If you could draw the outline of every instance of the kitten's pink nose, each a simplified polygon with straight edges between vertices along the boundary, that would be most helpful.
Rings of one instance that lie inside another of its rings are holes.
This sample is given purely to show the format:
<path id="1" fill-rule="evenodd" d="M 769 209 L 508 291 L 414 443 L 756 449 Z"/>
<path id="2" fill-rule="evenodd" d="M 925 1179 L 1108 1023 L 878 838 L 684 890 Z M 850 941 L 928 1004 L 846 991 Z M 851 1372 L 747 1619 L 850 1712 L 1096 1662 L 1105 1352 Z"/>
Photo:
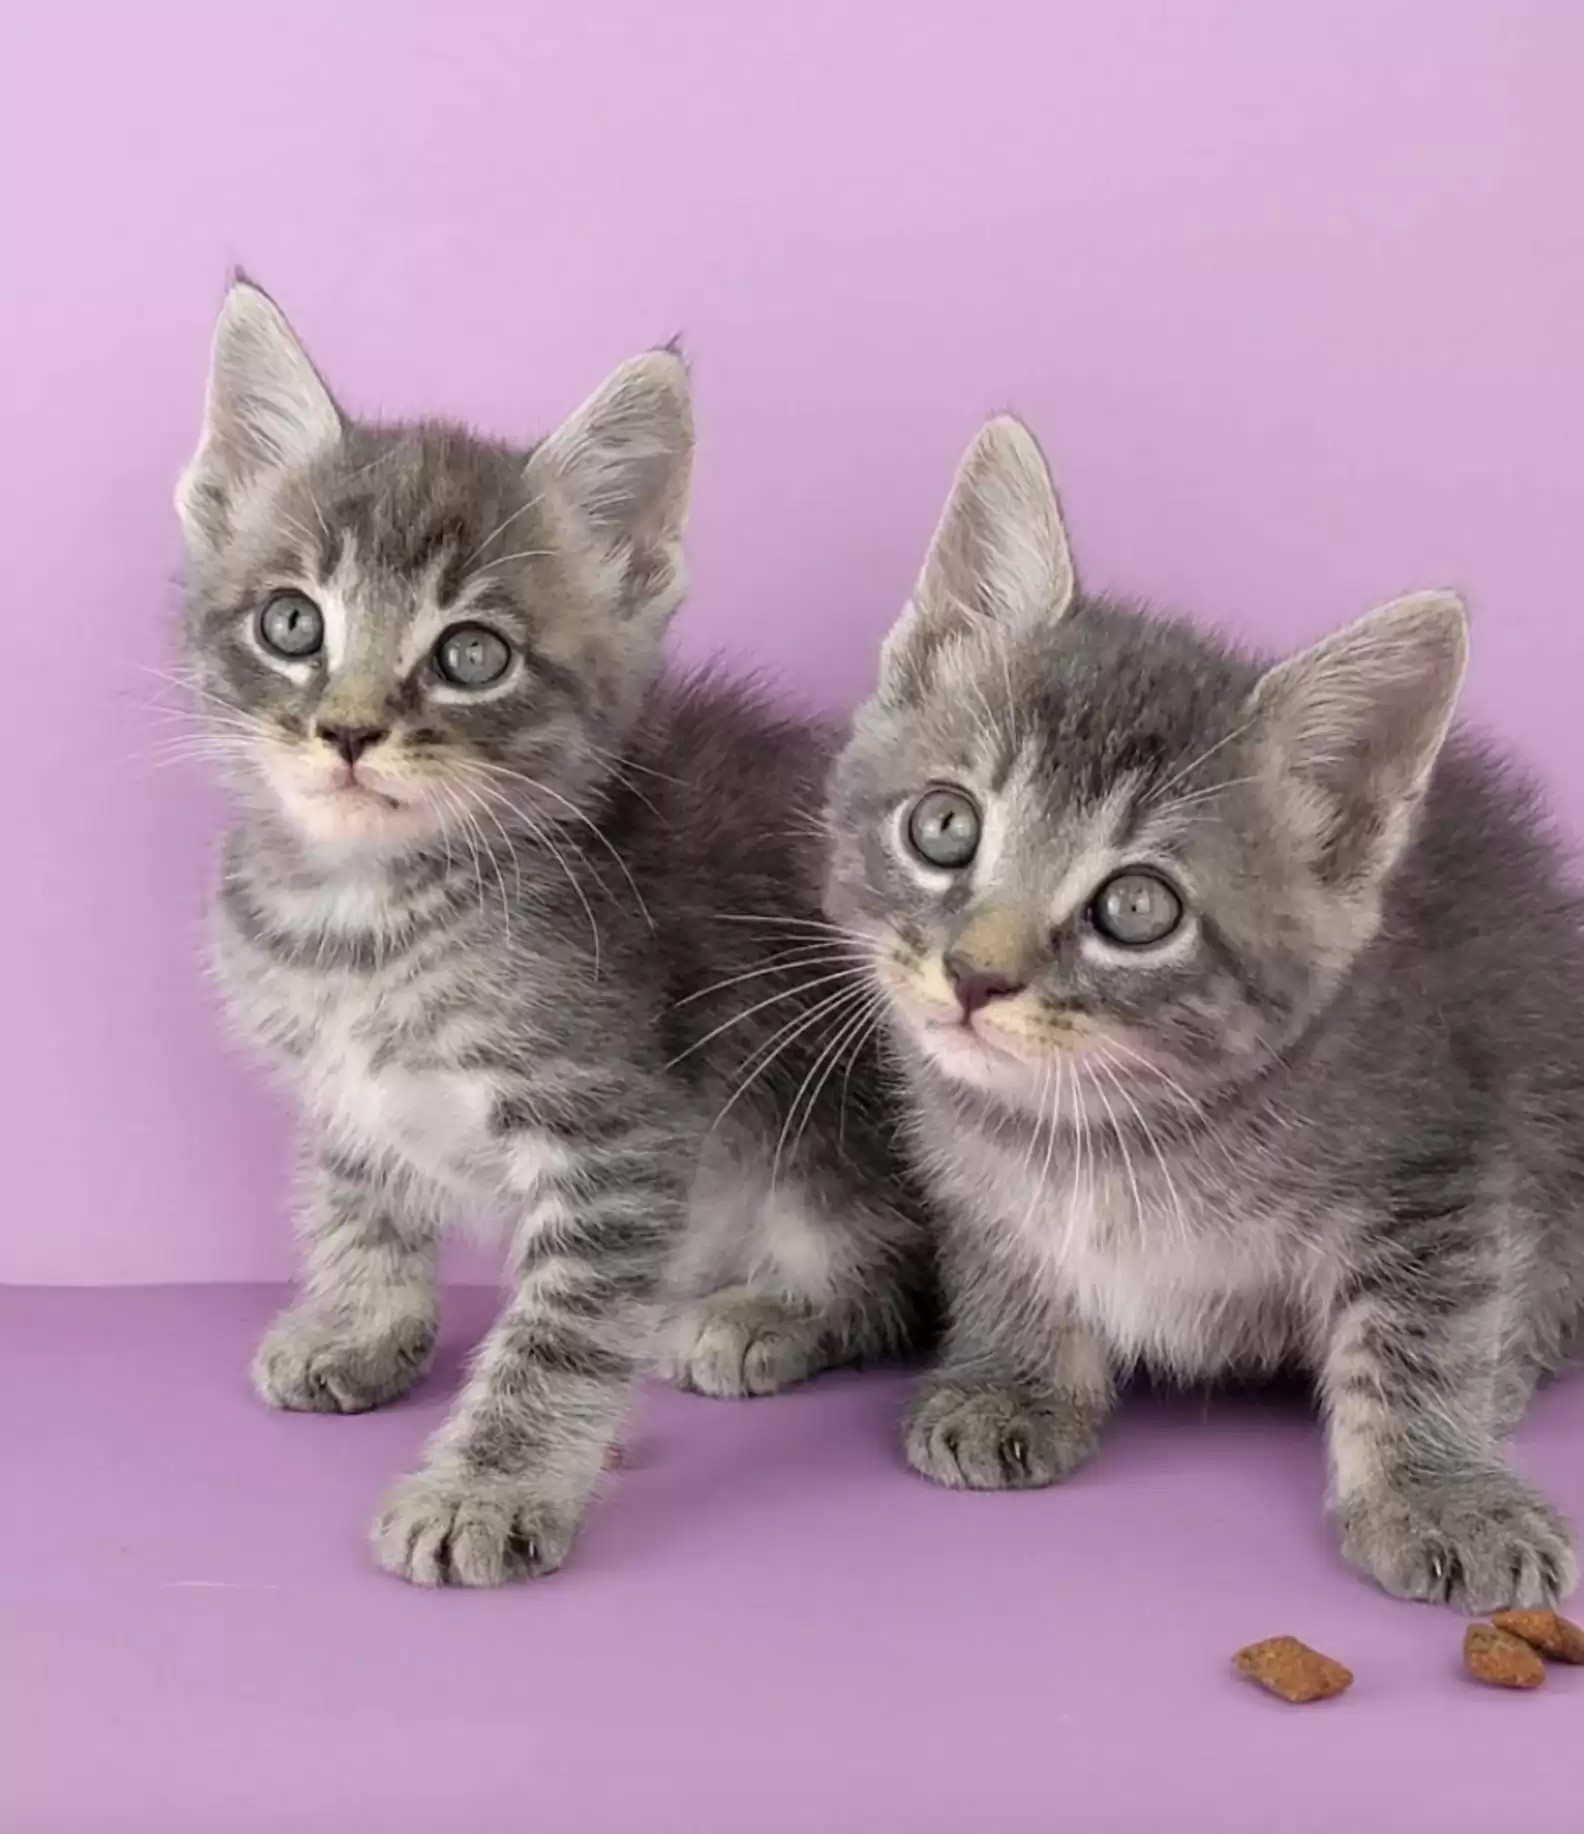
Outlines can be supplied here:
<path id="1" fill-rule="evenodd" d="M 1009 997 L 1021 991 L 1025 983 L 1010 975 L 978 965 L 954 953 L 948 953 L 943 962 L 946 974 L 966 1018 L 995 999 Z"/>
<path id="2" fill-rule="evenodd" d="M 354 764 L 359 757 L 386 736 L 385 729 L 370 727 L 357 727 L 332 724 L 320 724 L 317 729 L 318 736 L 335 750 L 349 765 Z"/>

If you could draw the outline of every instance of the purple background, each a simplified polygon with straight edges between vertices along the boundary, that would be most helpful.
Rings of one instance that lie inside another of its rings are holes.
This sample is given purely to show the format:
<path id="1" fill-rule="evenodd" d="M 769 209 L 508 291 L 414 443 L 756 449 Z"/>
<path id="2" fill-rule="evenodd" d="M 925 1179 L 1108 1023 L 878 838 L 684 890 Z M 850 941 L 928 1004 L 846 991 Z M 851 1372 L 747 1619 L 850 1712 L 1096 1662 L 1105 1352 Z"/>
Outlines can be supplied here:
<path id="1" fill-rule="evenodd" d="M 693 595 L 677 635 L 690 655 L 725 645 L 824 702 L 850 701 L 917 566 L 956 456 L 985 411 L 1015 404 L 1047 439 L 1089 579 L 1153 594 L 1278 643 L 1310 635 L 1404 588 L 1456 582 L 1478 608 L 1473 710 L 1518 741 L 1583 826 L 1577 534 L 1584 521 L 1580 426 L 1580 7 L 1445 0 L 1325 0 L 1306 5 L 1164 0 L 606 4 L 56 4 L 2 9 L 6 572 L 4 989 L 8 1200 L 0 1217 L 0 1280 L 67 1283 L 245 1279 L 285 1273 L 283 1114 L 250 1068 L 222 1052 L 194 954 L 216 804 L 196 774 L 153 769 L 160 684 L 143 669 L 168 665 L 175 541 L 169 491 L 196 433 L 206 340 L 227 264 L 241 258 L 282 297 L 333 382 L 355 408 L 463 414 L 513 436 L 543 431 L 625 353 L 682 330 L 696 358 L 701 431 Z"/>

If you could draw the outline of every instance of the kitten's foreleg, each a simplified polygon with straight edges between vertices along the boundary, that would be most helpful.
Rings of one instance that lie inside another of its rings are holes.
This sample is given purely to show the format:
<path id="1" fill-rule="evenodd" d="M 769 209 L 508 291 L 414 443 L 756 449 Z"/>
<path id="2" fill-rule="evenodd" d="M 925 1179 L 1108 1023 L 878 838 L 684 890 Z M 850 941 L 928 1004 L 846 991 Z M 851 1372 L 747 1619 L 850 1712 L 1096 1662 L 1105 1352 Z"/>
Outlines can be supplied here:
<path id="1" fill-rule="evenodd" d="M 525 1223 L 516 1253 L 512 1298 L 481 1347 L 456 1410 L 431 1443 L 423 1468 L 395 1489 L 376 1522 L 372 1539 L 381 1566 L 418 1584 L 486 1586 L 554 1571 L 564 1560 L 628 1407 L 634 1377 L 650 1346 L 664 1274 L 684 1221 L 689 1165 L 684 1143 L 661 1128 L 639 1124 L 602 1131 L 598 1141 L 524 1141 L 520 1159 L 540 1168 L 525 1179 Z M 640 1095 L 630 1112 L 646 1112 Z"/>
<path id="2" fill-rule="evenodd" d="M 1432 1254 L 1382 1260 L 1342 1294 L 1328 1322 L 1320 1383 L 1328 1420 L 1331 1502 L 1345 1556 L 1398 1596 L 1446 1602 L 1469 1612 L 1552 1605 L 1574 1587 L 1577 1572 L 1571 1537 L 1563 1518 L 1508 1468 L 1500 1438 L 1512 1409 L 1504 1399 L 1507 1306 L 1499 1272 L 1475 1232 L 1461 1240 L 1448 1221 Z"/>
<path id="3" fill-rule="evenodd" d="M 730 1277 L 714 1286 L 695 1279 L 660 1334 L 659 1361 L 663 1373 L 680 1387 L 722 1398 L 770 1395 L 828 1369 L 895 1360 L 921 1352 L 935 1319 L 931 1248 L 919 1219 L 834 1175 L 785 1179 L 734 1210 L 723 1226 L 733 1250 Z"/>
<path id="4" fill-rule="evenodd" d="M 253 1380 L 260 1395 L 274 1406 L 290 1410 L 353 1413 L 374 1408 L 403 1394 L 423 1371 L 433 1347 L 437 1322 L 435 1267 L 437 1236 L 434 1220 L 372 1163 L 315 1141 L 305 1147 L 298 1223 L 306 1254 L 302 1296 L 266 1333 L 253 1362 Z"/>
<path id="5" fill-rule="evenodd" d="M 1044 1290 L 1035 1271 L 986 1250 L 983 1225 L 967 1217 L 950 1229 L 942 1261 L 948 1324 L 940 1363 L 926 1378 L 907 1412 L 903 1443 L 909 1462 L 923 1475 L 947 1486 L 978 1489 L 1031 1488 L 1059 1482 L 1090 1457 L 1114 1400 L 1113 1373 L 1105 1345 Z"/>

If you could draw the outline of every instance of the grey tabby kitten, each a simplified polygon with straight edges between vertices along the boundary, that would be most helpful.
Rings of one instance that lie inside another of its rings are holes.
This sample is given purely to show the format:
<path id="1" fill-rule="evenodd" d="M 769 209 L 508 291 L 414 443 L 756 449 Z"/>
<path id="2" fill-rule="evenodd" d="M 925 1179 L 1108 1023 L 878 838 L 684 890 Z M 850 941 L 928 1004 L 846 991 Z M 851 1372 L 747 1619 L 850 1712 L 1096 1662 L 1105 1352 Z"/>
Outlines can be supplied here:
<path id="1" fill-rule="evenodd" d="M 818 809 L 829 744 L 740 690 L 659 676 L 661 636 L 680 599 L 692 439 L 688 379 L 677 355 L 659 351 L 627 363 L 559 430 L 530 452 L 486 442 L 445 424 L 370 426 L 342 413 L 274 303 L 239 280 L 217 324 L 201 443 L 177 491 L 187 550 L 186 661 L 237 805 L 213 927 L 215 962 L 232 1013 L 284 1068 L 303 1110 L 299 1217 L 307 1264 L 303 1296 L 262 1342 L 253 1374 L 262 1397 L 280 1408 L 356 1412 L 398 1397 L 423 1369 L 436 1335 L 436 1246 L 462 1217 L 510 1234 L 513 1290 L 422 1470 L 395 1489 L 373 1529 L 379 1563 L 417 1583 L 484 1585 L 556 1568 L 567 1552 L 647 1354 L 679 1382 L 711 1394 L 767 1393 L 823 1367 L 901 1350 L 922 1309 L 927 1267 L 864 1026 L 852 950 L 818 914 Z"/>
<path id="2" fill-rule="evenodd" d="M 913 598 L 885 646 L 878 694 L 863 710 L 833 779 L 830 914 L 874 937 L 894 1034 L 912 1086 L 912 1146 L 944 1215 L 948 1339 L 906 1422 L 906 1456 L 944 1485 L 1005 1489 L 1059 1482 L 1092 1452 L 1119 1374 L 1136 1366 L 1186 1379 L 1297 1367 L 1316 1381 L 1327 1421 L 1331 1503 L 1347 1557 L 1394 1593 L 1473 1609 L 1550 1604 L 1576 1582 L 1567 1526 L 1508 1466 L 1502 1444 L 1540 1375 L 1558 1368 L 1578 1337 L 1584 1304 L 1584 958 L 1579 906 L 1527 794 L 1501 766 L 1449 728 L 1465 664 L 1464 608 L 1442 592 L 1403 599 L 1273 668 L 1184 626 L 1081 594 L 1043 455 L 1027 430 L 1006 418 L 989 424 L 966 457 Z"/>

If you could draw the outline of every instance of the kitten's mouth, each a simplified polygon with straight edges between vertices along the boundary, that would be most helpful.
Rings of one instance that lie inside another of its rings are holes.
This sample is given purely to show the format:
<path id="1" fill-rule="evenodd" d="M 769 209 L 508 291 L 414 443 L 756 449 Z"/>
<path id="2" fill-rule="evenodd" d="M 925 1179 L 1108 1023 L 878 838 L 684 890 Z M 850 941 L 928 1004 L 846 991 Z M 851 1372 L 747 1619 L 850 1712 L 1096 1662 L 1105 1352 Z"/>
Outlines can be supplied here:
<path id="1" fill-rule="evenodd" d="M 353 782 L 334 786 L 323 794 L 331 800 L 346 806 L 373 807 L 395 810 L 403 806 L 398 800 L 365 784 Z"/>
<path id="2" fill-rule="evenodd" d="M 341 775 L 315 792 L 316 797 L 333 805 L 348 808 L 397 810 L 404 806 L 399 799 L 378 788 L 356 773 L 355 768 L 349 767 Z"/>
<path id="3" fill-rule="evenodd" d="M 419 805 L 359 771 L 319 775 L 316 781 L 286 786 L 286 802 L 309 837 L 338 845 L 360 842 L 384 847 L 413 837 L 415 819 L 421 820 Z"/>
<path id="4" fill-rule="evenodd" d="M 925 1019 L 920 1028 L 926 1050 L 945 1068 L 974 1076 L 1029 1069 L 1029 1059 L 1009 1043 L 996 1039 L 969 1017 L 948 1019 Z"/>
<path id="5" fill-rule="evenodd" d="M 989 1055 L 1009 1061 L 1021 1061 L 1021 1055 L 989 1034 L 977 1024 L 971 1015 L 949 1020 L 927 1020 L 924 1028 L 931 1033 L 943 1034 L 949 1046 L 966 1046 L 977 1047 Z"/>

